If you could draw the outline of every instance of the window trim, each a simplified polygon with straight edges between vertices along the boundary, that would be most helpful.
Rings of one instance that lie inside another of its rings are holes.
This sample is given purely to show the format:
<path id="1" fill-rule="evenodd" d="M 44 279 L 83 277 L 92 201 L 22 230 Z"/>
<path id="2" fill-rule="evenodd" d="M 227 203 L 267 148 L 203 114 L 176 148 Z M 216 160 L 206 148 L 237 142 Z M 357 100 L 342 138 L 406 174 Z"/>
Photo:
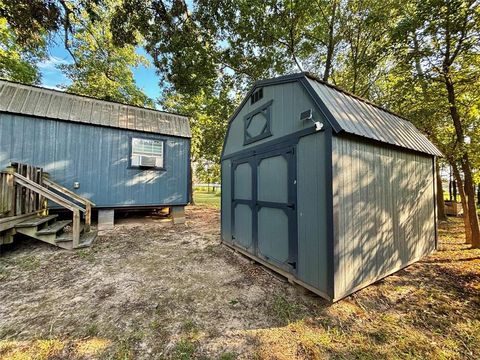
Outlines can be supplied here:
<path id="1" fill-rule="evenodd" d="M 250 105 L 252 105 L 256 103 L 262 99 L 263 99 L 263 88 L 261 87 L 256 90 L 250 95 Z"/>
<path id="2" fill-rule="evenodd" d="M 138 136 L 131 135 L 129 136 L 128 157 L 128 169 L 150 170 L 151 171 L 166 171 L 166 167 L 165 165 L 167 152 L 166 147 L 167 140 L 165 138 L 151 137 L 146 135 L 142 135 Z M 160 141 L 164 144 L 162 145 L 163 151 L 163 167 L 158 167 L 156 166 L 152 167 L 136 165 L 132 165 L 132 157 L 133 143 L 133 139 L 150 140 Z"/>
<path id="3" fill-rule="evenodd" d="M 273 135 L 271 131 L 271 106 L 274 100 L 270 100 L 270 101 L 258 107 L 254 110 L 244 116 L 244 141 L 243 145 L 247 145 L 271 136 Z M 249 122 L 253 117 L 260 113 L 265 113 L 266 123 L 264 128 L 260 134 L 256 136 L 247 138 L 247 128 L 250 123 Z"/>

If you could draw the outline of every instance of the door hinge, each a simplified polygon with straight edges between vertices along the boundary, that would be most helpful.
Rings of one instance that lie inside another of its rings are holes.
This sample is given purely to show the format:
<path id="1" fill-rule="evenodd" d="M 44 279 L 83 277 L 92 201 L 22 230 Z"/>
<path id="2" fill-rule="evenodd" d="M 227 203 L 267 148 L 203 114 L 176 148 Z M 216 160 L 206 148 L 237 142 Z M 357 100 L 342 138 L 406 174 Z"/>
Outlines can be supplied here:
<path id="1" fill-rule="evenodd" d="M 296 262 L 287 262 L 287 264 L 288 264 L 294 269 L 296 269 Z"/>
<path id="2" fill-rule="evenodd" d="M 290 203 L 286 206 L 291 209 L 295 209 L 295 204 L 294 203 Z"/>

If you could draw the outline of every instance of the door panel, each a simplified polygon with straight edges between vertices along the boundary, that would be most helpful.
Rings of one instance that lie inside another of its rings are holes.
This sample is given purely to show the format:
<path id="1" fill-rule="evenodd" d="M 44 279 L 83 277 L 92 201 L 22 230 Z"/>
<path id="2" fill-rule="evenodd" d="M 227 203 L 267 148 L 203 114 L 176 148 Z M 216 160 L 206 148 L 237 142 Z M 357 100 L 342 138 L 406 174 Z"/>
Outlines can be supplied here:
<path id="1" fill-rule="evenodd" d="M 288 203 L 288 161 L 283 155 L 279 155 L 261 159 L 258 165 L 258 200 L 262 201 L 284 203 Z"/>
<path id="2" fill-rule="evenodd" d="M 285 264 L 289 259 L 289 220 L 284 210 L 276 208 L 261 207 L 258 213 L 258 250 L 260 255 L 270 260 L 274 260 L 281 264 Z"/>
<path id="3" fill-rule="evenodd" d="M 252 172 L 251 165 L 247 162 L 245 163 L 241 163 L 237 165 L 234 171 L 235 176 L 234 177 L 234 193 L 235 199 L 239 199 L 250 200 L 252 199 Z"/>
<path id="4" fill-rule="evenodd" d="M 245 204 L 236 204 L 234 211 L 235 235 L 235 242 L 239 245 L 246 249 L 252 248 L 253 237 L 252 234 L 252 212 L 250 206 Z"/>

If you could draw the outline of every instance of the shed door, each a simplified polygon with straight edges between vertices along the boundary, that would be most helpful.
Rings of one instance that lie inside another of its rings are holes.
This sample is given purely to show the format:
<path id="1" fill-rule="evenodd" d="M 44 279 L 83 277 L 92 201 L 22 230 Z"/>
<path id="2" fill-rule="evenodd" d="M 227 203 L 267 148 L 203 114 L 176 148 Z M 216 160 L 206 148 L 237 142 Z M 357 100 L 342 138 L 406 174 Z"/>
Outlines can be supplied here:
<path id="1" fill-rule="evenodd" d="M 233 242 L 257 256 L 287 271 L 295 272 L 297 259 L 296 184 L 295 152 L 293 146 L 282 149 L 268 152 L 244 159 L 239 159 L 233 162 L 232 171 L 233 190 L 232 205 Z"/>

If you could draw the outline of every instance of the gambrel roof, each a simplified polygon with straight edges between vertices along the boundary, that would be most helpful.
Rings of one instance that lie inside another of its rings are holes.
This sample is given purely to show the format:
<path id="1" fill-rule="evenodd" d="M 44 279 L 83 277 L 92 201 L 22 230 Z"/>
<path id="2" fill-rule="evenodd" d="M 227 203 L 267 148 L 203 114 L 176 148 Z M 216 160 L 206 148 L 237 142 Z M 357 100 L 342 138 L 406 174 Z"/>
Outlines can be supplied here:
<path id="1" fill-rule="evenodd" d="M 181 115 L 92 98 L 55 90 L 12 82 L 0 79 L 0 111 L 5 112 L 66 121 L 140 131 L 189 138 L 191 137 L 188 117 Z"/>
<path id="2" fill-rule="evenodd" d="M 437 156 L 442 156 L 441 152 L 408 120 L 388 110 L 321 80 L 309 73 L 304 72 L 256 82 L 251 92 L 259 87 L 293 81 L 300 81 L 321 110 L 336 133 L 347 133 L 412 150 Z M 249 98 L 250 93 L 245 97 Z"/>

